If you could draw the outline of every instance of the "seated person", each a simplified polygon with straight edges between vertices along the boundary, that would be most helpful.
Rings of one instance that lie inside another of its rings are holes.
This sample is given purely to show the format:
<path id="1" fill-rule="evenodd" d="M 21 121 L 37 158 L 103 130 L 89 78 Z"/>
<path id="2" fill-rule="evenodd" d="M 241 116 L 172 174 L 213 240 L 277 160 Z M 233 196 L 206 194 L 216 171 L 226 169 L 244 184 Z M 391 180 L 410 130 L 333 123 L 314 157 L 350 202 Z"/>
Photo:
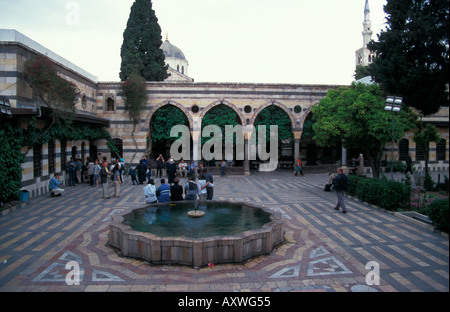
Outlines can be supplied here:
<path id="1" fill-rule="evenodd" d="M 165 179 L 161 179 L 161 184 L 158 188 L 157 190 L 158 202 L 161 203 L 165 203 L 170 202 L 170 187 L 169 185 L 165 183 Z"/>
<path id="2" fill-rule="evenodd" d="M 55 173 L 53 178 L 50 180 L 49 184 L 49 188 L 51 192 L 51 196 L 53 197 L 57 196 L 61 196 L 61 195 L 64 191 L 65 190 L 60 188 L 61 182 L 60 175 L 56 173 Z"/>
<path id="3" fill-rule="evenodd" d="M 177 176 L 174 180 L 174 186 L 173 184 L 170 188 L 170 197 L 171 201 L 179 201 L 183 200 L 183 188 L 180 184 L 179 186 L 179 179 Z"/>

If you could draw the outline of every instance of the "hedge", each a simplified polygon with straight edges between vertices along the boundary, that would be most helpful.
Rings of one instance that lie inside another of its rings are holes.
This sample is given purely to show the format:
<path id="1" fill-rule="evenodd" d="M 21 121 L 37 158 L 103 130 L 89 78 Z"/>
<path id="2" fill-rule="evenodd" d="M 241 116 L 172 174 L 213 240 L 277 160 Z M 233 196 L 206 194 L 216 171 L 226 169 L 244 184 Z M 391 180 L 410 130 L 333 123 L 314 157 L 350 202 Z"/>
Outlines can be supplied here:
<path id="1" fill-rule="evenodd" d="M 353 175 L 349 175 L 349 181 L 348 194 L 356 197 L 366 202 L 383 208 L 389 210 L 396 210 L 400 208 L 407 208 L 409 205 L 409 197 L 410 191 L 408 185 L 400 182 L 388 180 L 384 175 L 382 178 L 364 178 Z"/>

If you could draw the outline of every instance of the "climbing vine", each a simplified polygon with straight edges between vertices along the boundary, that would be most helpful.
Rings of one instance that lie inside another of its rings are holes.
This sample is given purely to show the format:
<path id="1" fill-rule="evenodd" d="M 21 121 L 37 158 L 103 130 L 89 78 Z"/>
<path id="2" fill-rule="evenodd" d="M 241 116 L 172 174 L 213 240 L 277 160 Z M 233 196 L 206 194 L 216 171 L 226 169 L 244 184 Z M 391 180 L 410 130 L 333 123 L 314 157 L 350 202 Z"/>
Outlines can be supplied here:
<path id="1" fill-rule="evenodd" d="M 21 164 L 25 162 L 26 151 L 21 150 L 25 147 L 31 148 L 35 145 L 39 145 L 58 140 L 65 140 L 69 141 L 106 139 L 108 147 L 112 153 L 118 153 L 110 134 L 102 128 L 76 124 L 56 122 L 54 126 L 50 128 L 40 128 L 36 126 L 37 120 L 33 117 L 26 128 L 21 126 L 18 121 L 10 121 L 2 120 L 2 126 L 0 130 L 0 139 L 2 143 L 0 146 L 0 169 L 0 182 L 0 201 L 6 203 L 17 199 L 18 197 L 22 179 L 22 169 Z"/>

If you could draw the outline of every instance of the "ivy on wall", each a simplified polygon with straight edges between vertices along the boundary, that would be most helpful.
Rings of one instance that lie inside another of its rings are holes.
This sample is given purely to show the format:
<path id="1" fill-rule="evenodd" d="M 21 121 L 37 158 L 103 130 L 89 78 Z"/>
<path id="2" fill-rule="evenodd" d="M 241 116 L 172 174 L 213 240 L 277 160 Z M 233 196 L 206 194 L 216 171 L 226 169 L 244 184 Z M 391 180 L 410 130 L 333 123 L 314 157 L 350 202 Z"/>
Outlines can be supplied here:
<path id="1" fill-rule="evenodd" d="M 57 122 L 54 126 L 49 129 L 41 129 L 36 126 L 37 122 L 36 118 L 32 118 L 26 128 L 21 126 L 17 120 L 2 120 L 2 126 L 0 129 L 0 155 L 0 169 L 0 182 L 0 201 L 4 203 L 17 200 L 21 186 L 22 174 L 22 169 L 21 164 L 25 162 L 26 153 L 21 150 L 25 147 L 31 148 L 35 145 L 39 145 L 58 140 L 74 141 L 87 140 L 93 141 L 100 139 L 106 139 L 108 147 L 113 154 L 118 152 L 110 135 L 106 130 L 98 127 L 91 127 L 86 125 L 61 123 Z"/>

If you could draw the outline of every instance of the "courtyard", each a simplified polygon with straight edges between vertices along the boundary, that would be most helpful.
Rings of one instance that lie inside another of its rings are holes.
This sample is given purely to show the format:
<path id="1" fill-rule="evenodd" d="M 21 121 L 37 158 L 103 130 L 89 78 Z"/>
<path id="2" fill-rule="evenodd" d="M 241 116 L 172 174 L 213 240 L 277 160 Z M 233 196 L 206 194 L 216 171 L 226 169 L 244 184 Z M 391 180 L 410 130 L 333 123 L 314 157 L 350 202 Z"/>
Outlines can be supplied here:
<path id="1" fill-rule="evenodd" d="M 108 233 L 112 215 L 127 208 L 144 206 L 143 185 L 133 186 L 128 177 L 122 186 L 120 198 L 103 199 L 101 189 L 82 184 L 72 187 L 66 187 L 63 196 L 53 198 L 46 194 L 31 199 L 22 207 L 0 217 L 0 292 L 9 292 L 182 292 L 282 292 L 303 291 L 326 292 L 359 292 L 363 291 L 390 292 L 449 292 L 449 246 L 448 235 L 433 232 L 425 228 L 397 217 L 391 213 L 349 197 L 345 197 L 348 213 L 344 214 L 333 209 L 336 202 L 336 193 L 322 191 L 328 180 L 328 174 L 310 173 L 305 169 L 305 176 L 296 176 L 289 170 L 280 170 L 272 173 L 253 173 L 249 176 L 215 176 L 214 199 L 247 202 L 264 206 L 281 213 L 284 223 L 285 241 L 270 254 L 254 258 L 240 264 L 213 264 L 201 268 L 173 265 L 153 265 L 141 260 L 122 257 L 119 252 L 108 246 Z M 71 269 L 65 266 L 70 262 L 80 264 L 79 285 L 68 285 L 65 278 Z M 373 268 L 365 266 L 370 262 L 379 265 L 379 283 L 367 284 L 366 278 Z M 181 184 L 185 184 L 187 179 L 182 179 Z"/>

